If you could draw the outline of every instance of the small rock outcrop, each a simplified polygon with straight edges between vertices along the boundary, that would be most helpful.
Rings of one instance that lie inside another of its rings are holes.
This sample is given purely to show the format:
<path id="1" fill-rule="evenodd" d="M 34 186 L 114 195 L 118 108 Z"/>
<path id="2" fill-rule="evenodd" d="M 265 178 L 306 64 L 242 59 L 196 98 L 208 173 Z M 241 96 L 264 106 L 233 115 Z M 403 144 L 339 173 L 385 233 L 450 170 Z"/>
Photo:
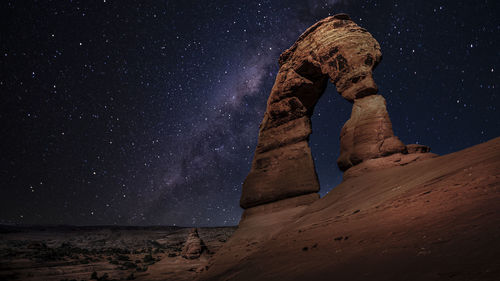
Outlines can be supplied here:
<path id="1" fill-rule="evenodd" d="M 181 256 L 187 259 L 195 259 L 199 258 L 204 251 L 208 251 L 204 243 L 199 236 L 198 232 L 196 228 L 192 228 L 189 233 L 183 248 L 182 251 Z"/>
<path id="2" fill-rule="evenodd" d="M 410 144 L 406 146 L 407 150 L 409 154 L 416 153 L 426 153 L 430 152 L 430 147 L 425 145 L 415 144 Z"/>
<path id="3" fill-rule="evenodd" d="M 304 196 L 319 192 L 319 184 L 308 142 L 311 131 L 311 117 L 315 105 L 323 93 L 329 80 L 335 85 L 339 94 L 347 100 L 353 103 L 352 117 L 345 123 L 340 135 L 341 149 L 337 162 L 340 169 L 344 171 L 365 161 L 399 153 L 404 154 L 408 153 L 408 149 L 394 134 L 384 98 L 377 94 L 378 90 L 372 75 L 372 71 L 380 61 L 382 56 L 379 44 L 368 31 L 360 27 L 344 14 L 339 14 L 321 20 L 306 30 L 290 48 L 282 53 L 279 59 L 280 68 L 267 102 L 267 108 L 260 126 L 258 142 L 250 172 L 244 182 L 240 205 L 245 209 L 293 197 L 308 198 L 303 204 L 309 204 L 311 196 Z M 411 150 L 425 152 L 424 148 L 411 146 Z"/>

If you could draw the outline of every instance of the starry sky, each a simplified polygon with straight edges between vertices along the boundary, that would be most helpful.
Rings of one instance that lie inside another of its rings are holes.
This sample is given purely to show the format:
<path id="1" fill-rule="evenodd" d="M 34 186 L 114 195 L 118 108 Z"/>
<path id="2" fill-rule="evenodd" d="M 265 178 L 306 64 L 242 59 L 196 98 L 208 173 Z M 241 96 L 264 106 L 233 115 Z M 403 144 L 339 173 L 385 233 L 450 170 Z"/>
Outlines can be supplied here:
<path id="1" fill-rule="evenodd" d="M 403 142 L 429 145 L 434 153 L 445 154 L 500 136 L 499 92 L 500 76 L 500 2 L 492 0 L 468 1 L 397 1 L 341 0 L 209 1 L 91 1 L 62 0 L 58 1 L 1 1 L 0 80 L 1 101 L 0 224 L 145 225 L 168 225 L 199 226 L 236 225 L 243 210 L 238 206 L 242 183 L 249 171 L 266 102 L 277 72 L 279 54 L 290 46 L 305 29 L 324 17 L 342 12 L 348 13 L 355 22 L 367 29 L 381 44 L 383 59 L 374 74 L 380 93 L 386 98 L 395 133 Z M 336 165 L 339 149 L 339 131 L 349 117 L 351 105 L 337 94 L 334 87 L 329 86 L 315 109 L 310 143 L 321 185 L 322 196 L 341 181 L 342 175 Z"/>

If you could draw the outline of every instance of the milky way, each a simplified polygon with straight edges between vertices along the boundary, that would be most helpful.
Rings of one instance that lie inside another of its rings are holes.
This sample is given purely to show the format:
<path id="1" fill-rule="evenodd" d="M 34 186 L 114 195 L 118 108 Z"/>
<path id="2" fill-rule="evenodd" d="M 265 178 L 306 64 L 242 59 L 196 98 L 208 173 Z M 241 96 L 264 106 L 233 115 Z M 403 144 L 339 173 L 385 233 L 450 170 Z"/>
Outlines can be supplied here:
<path id="1" fill-rule="evenodd" d="M 345 11 L 380 42 L 384 59 L 375 71 L 375 80 L 387 101 L 395 133 L 406 143 L 421 143 L 431 146 L 434 153 L 445 154 L 500 136 L 498 79 L 500 33 L 499 4 L 493 1 L 382 1 L 158 1 L 154 4 L 137 1 L 106 1 L 102 2 L 64 1 L 24 4 L 13 1 L 2 3 L 0 52 L 2 105 L 2 141 L 0 223 L 48 224 L 217 225 L 233 225 L 238 223 L 242 211 L 238 205 L 242 182 L 249 171 L 267 98 L 278 70 L 277 58 L 307 27 L 327 16 Z M 314 156 L 323 195 L 342 180 L 336 165 L 340 127 L 349 118 L 350 106 L 330 85 L 315 109 L 310 143 Z"/>

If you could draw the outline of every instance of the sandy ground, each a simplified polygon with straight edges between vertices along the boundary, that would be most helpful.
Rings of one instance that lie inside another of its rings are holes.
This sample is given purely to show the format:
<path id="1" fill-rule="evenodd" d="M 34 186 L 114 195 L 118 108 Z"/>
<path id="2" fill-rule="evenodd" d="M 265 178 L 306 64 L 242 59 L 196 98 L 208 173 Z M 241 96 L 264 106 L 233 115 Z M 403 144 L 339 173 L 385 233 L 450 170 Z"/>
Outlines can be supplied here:
<path id="1" fill-rule="evenodd" d="M 488 142 L 455 153 L 370 173 L 344 181 L 324 197 L 310 205 L 254 214 L 242 220 L 238 229 L 231 238 L 209 263 L 209 268 L 200 275 L 199 280 L 408 280 L 499 280 L 500 272 L 500 137 Z"/>
<path id="2" fill-rule="evenodd" d="M 234 231 L 236 227 L 204 228 L 198 228 L 199 234 L 207 246 L 209 251 L 202 254 L 201 258 L 189 260 L 179 256 L 190 228 L 166 227 L 75 227 L 63 226 L 41 227 L 24 227 L 0 226 L 0 280 L 79 280 L 193 280 L 201 270 L 205 268 L 209 258 L 224 244 Z"/>

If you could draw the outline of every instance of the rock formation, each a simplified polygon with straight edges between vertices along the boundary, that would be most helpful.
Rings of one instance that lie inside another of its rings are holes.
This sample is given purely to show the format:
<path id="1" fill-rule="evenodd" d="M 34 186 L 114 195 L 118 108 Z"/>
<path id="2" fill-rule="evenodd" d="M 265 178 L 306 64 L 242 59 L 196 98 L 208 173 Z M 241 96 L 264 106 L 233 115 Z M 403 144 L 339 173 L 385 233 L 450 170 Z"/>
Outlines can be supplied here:
<path id="1" fill-rule="evenodd" d="M 205 245 L 204 243 L 199 236 L 198 232 L 196 228 L 192 228 L 187 238 L 181 253 L 182 257 L 183 257 L 187 259 L 195 259 L 199 258 L 202 253 L 207 250 Z"/>
<path id="2" fill-rule="evenodd" d="M 384 99 L 381 95 L 377 95 L 378 89 L 373 79 L 372 72 L 381 59 L 380 45 L 366 30 L 360 27 L 343 13 L 321 20 L 306 30 L 290 48 L 281 54 L 279 60 L 280 68 L 267 103 L 267 108 L 260 126 L 258 142 L 251 170 L 244 183 L 240 206 L 245 209 L 288 198 L 302 196 L 305 205 L 318 198 L 319 185 L 308 141 L 311 130 L 311 117 L 315 105 L 325 90 L 328 79 L 336 86 L 338 93 L 347 100 L 353 103 L 352 117 L 345 123 L 340 135 L 340 156 L 337 162 L 340 169 L 344 171 L 367 160 L 388 156 L 397 153 L 408 154 L 408 148 L 394 135 Z M 425 152 L 424 148 L 411 147 L 412 151 Z"/>
<path id="3" fill-rule="evenodd" d="M 337 162 L 340 169 L 345 170 L 368 159 L 378 158 L 400 152 L 406 152 L 406 146 L 393 134 L 392 125 L 387 112 L 384 98 L 379 95 L 372 95 L 355 100 L 353 106 L 351 117 L 345 124 L 341 132 L 340 139 L 341 151 L 340 156 Z"/>
<path id="4" fill-rule="evenodd" d="M 345 15 L 337 15 L 318 22 L 301 35 L 295 44 L 281 55 L 279 72 L 267 103 L 267 109 L 260 127 L 259 138 L 251 170 L 244 183 L 240 204 L 245 210 L 236 231 L 229 241 L 213 257 L 198 280 L 332 280 L 416 280 L 452 278 L 462 280 L 497 280 L 498 274 L 498 247 L 492 247 L 500 234 L 497 227 L 500 193 L 500 138 L 459 152 L 439 157 L 429 152 L 429 147 L 417 144 L 405 145 L 394 135 L 384 98 L 377 94 L 377 88 L 372 77 L 372 70 L 381 58 L 379 45 L 369 33 L 355 24 Z M 352 114 L 340 133 L 340 156 L 337 162 L 340 169 L 344 171 L 344 181 L 320 200 L 317 193 L 319 186 L 308 142 L 311 131 L 310 117 L 316 103 L 322 94 L 328 79 L 335 84 L 339 93 L 353 104 Z"/>

